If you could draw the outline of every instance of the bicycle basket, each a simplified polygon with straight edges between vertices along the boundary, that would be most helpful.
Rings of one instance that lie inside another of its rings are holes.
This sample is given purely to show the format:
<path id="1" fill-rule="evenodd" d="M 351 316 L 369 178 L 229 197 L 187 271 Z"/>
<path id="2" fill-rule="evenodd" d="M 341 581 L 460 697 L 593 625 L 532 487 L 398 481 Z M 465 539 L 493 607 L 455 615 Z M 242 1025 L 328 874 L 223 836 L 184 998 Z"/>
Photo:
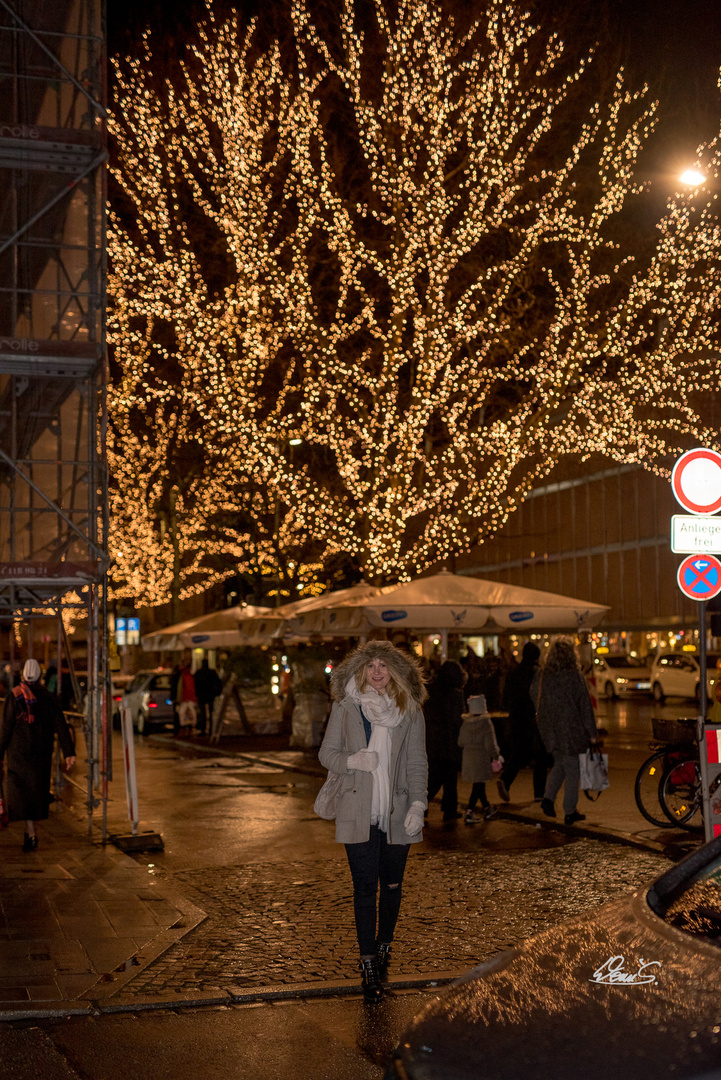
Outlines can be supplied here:
<path id="1" fill-rule="evenodd" d="M 697 722 L 695 718 L 684 718 L 670 719 L 653 717 L 652 721 L 653 735 L 655 739 L 661 742 L 678 743 L 694 743 L 696 739 L 696 728 Z"/>

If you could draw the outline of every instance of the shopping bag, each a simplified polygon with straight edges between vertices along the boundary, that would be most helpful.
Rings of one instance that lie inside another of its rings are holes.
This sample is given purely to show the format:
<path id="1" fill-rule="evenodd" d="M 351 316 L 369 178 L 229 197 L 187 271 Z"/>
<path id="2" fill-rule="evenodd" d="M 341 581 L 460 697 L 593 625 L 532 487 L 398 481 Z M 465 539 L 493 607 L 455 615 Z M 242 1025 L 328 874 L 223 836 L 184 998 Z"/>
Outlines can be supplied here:
<path id="1" fill-rule="evenodd" d="M 602 791 L 609 787 L 608 768 L 608 755 L 595 750 L 590 749 L 583 754 L 579 754 L 580 778 L 580 787 L 588 799 L 593 800 L 591 792 L 597 792 L 596 799 Z"/>
<path id="2" fill-rule="evenodd" d="M 330 820 L 335 819 L 343 777 L 341 773 L 329 772 L 328 777 L 319 791 L 314 804 L 314 812 L 323 819 Z"/>

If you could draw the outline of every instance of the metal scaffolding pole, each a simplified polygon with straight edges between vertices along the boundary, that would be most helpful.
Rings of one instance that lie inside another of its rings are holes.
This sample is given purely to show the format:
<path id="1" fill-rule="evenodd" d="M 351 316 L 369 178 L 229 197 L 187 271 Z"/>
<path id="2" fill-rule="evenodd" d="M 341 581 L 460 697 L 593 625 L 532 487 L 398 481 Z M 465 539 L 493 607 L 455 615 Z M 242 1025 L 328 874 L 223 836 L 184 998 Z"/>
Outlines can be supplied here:
<path id="1" fill-rule="evenodd" d="M 54 616 L 46 625 L 57 625 L 57 656 L 68 660 L 76 687 L 75 671 L 83 664 L 87 673 L 84 727 L 87 752 L 87 808 L 90 833 L 95 809 L 103 803 L 102 836 L 105 841 L 109 755 L 107 622 L 106 618 L 108 509 L 105 447 L 107 366 L 105 332 L 105 163 L 107 159 L 104 0 L 0 0 L 0 622 L 12 635 L 1 662 L 13 664 L 17 646 L 12 637 L 17 624 Z M 81 625 L 84 612 L 87 631 L 80 648 L 80 632 L 69 635 L 66 628 L 74 621 Z"/>

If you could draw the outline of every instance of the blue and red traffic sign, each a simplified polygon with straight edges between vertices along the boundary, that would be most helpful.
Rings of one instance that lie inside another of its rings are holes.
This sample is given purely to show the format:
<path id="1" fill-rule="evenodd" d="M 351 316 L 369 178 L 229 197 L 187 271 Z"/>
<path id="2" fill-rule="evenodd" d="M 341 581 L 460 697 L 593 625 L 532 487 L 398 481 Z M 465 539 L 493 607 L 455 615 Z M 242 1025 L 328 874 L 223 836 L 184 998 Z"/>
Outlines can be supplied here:
<path id="1" fill-rule="evenodd" d="M 692 555 L 683 560 L 678 570 L 677 579 L 681 591 L 692 600 L 705 601 L 717 595 L 721 590 L 721 560 L 712 555 Z"/>

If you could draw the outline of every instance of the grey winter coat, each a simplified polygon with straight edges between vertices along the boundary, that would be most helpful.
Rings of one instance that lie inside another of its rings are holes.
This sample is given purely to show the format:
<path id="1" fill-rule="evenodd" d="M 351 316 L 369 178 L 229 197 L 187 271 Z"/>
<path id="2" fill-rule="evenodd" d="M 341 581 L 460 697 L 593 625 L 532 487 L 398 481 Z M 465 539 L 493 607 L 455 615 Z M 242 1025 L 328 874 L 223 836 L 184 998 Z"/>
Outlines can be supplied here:
<path id="1" fill-rule="evenodd" d="M 464 719 L 457 742 L 462 749 L 462 780 L 467 783 L 486 782 L 492 780 L 496 774 L 492 772 L 491 763 L 494 758 L 498 758 L 500 753 L 492 720 L 489 716 L 478 716 L 471 719 Z"/>
<path id="2" fill-rule="evenodd" d="M 399 723 L 391 732 L 389 821 L 387 839 L 390 844 L 402 845 L 422 841 L 422 830 L 412 836 L 405 832 L 403 824 L 411 804 L 417 801 L 427 808 L 427 783 L 428 769 L 425 742 L 425 725 L 421 706 L 427 695 L 419 666 L 413 657 L 393 647 L 391 643 L 379 640 L 369 642 L 359 647 L 334 669 L 331 678 L 331 693 L 335 699 L 319 754 L 320 762 L 331 772 L 341 773 L 343 780 L 336 816 L 336 840 L 341 843 L 361 843 L 369 840 L 373 784 L 372 773 L 347 769 L 348 758 L 368 745 L 359 702 L 345 694 L 350 678 L 356 677 L 370 661 L 376 658 L 383 660 L 398 684 L 406 687 L 411 700 Z"/>
<path id="3" fill-rule="evenodd" d="M 344 775 L 336 816 L 336 841 L 343 843 L 360 843 L 369 840 L 372 796 L 372 773 L 346 769 L 348 756 L 368 747 L 359 703 L 350 697 L 333 706 L 319 755 L 320 762 L 330 771 Z M 427 761 L 425 749 L 425 730 L 422 710 L 414 705 L 411 713 L 406 713 L 397 727 L 392 730 L 390 773 L 390 812 L 387 839 L 389 844 L 407 844 L 422 841 L 422 831 L 412 836 L 406 833 L 403 823 L 412 802 L 419 802 L 427 808 Z"/>
<path id="4" fill-rule="evenodd" d="M 575 669 L 552 672 L 542 671 L 535 675 L 531 688 L 531 700 L 537 703 L 537 723 L 544 746 L 548 751 L 570 756 L 576 754 L 584 753 L 588 748 L 591 740 L 597 737 L 595 718 L 587 685 L 580 671 Z"/>

